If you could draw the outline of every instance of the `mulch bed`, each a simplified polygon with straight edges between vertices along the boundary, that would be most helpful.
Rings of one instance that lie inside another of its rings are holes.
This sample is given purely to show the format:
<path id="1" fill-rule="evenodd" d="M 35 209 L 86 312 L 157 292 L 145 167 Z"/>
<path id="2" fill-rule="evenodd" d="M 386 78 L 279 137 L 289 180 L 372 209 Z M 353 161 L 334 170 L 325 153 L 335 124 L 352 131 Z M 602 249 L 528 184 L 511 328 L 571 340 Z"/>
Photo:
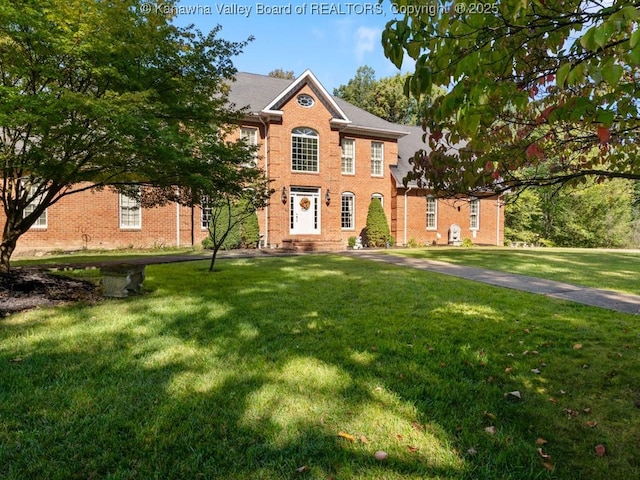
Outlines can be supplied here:
<path id="1" fill-rule="evenodd" d="M 7 274 L 0 274 L 0 317 L 13 313 L 42 306 L 50 306 L 64 303 L 82 301 L 93 302 L 100 298 L 97 286 L 91 282 L 47 273 L 37 270 L 16 268 Z"/>

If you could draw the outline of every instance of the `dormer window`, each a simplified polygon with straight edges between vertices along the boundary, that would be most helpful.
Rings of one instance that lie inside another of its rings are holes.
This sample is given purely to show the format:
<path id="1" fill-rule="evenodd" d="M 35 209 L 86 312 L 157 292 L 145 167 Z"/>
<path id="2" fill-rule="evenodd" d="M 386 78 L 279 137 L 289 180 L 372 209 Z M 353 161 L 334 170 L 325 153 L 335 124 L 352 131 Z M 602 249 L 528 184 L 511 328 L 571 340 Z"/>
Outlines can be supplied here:
<path id="1" fill-rule="evenodd" d="M 309 108 L 313 106 L 315 102 L 313 98 L 309 95 L 305 94 L 301 94 L 297 96 L 297 103 L 301 106 L 307 108 Z"/>

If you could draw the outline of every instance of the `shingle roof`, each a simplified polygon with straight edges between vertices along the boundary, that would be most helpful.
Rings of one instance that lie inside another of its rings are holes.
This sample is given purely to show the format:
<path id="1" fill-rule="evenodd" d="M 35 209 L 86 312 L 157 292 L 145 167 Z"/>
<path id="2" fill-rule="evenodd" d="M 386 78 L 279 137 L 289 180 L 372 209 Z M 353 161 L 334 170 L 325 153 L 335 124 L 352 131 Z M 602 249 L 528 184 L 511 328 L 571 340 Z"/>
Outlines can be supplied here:
<path id="1" fill-rule="evenodd" d="M 396 181 L 397 186 L 403 187 L 402 180 L 412 168 L 409 160 L 419 149 L 428 149 L 428 145 L 424 144 L 422 140 L 423 131 L 421 127 L 407 126 L 389 122 L 347 102 L 339 97 L 332 96 L 328 94 L 348 118 L 350 122 L 346 128 L 350 130 L 378 131 L 382 134 L 386 133 L 398 139 L 398 158 L 397 165 L 391 165 L 391 172 Z M 257 114 L 263 111 L 269 105 L 284 91 L 296 81 L 277 78 L 256 74 L 242 72 L 236 75 L 236 80 L 231 85 L 229 100 L 237 108 L 247 108 L 250 113 Z M 417 186 L 416 182 L 410 182 L 410 186 Z"/>

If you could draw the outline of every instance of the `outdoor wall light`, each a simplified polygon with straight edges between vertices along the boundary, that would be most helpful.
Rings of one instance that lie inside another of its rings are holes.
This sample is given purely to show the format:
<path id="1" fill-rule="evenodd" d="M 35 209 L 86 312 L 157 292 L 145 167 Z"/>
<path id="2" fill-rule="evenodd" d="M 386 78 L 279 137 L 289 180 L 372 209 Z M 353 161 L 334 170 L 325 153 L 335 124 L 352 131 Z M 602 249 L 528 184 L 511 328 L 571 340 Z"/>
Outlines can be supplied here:
<path id="1" fill-rule="evenodd" d="M 286 186 L 283 186 L 281 196 L 281 200 L 283 204 L 286 204 L 287 202 L 287 191 Z"/>
<path id="2" fill-rule="evenodd" d="M 330 197 L 330 191 L 328 188 L 325 194 L 325 201 L 327 206 L 329 206 L 331 198 Z"/>

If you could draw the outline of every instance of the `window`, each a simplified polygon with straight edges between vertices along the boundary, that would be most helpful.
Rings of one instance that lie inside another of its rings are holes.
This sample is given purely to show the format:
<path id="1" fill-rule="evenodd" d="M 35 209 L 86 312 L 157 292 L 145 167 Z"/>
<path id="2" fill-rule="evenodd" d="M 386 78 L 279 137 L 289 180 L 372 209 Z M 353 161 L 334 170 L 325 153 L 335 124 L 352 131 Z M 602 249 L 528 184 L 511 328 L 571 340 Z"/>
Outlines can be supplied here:
<path id="1" fill-rule="evenodd" d="M 437 229 L 437 199 L 432 197 L 427 197 L 426 202 L 426 230 L 433 230 Z"/>
<path id="2" fill-rule="evenodd" d="M 319 157 L 319 147 L 318 132 L 309 128 L 297 128 L 292 131 L 292 170 L 302 172 L 319 172 L 319 167 L 318 159 Z"/>
<path id="3" fill-rule="evenodd" d="M 255 128 L 241 128 L 241 139 L 245 140 L 248 145 L 253 146 L 258 146 L 258 130 Z M 251 163 L 246 166 L 256 167 L 258 159 L 258 153 L 256 148 L 253 155 L 253 159 Z"/>
<path id="4" fill-rule="evenodd" d="M 377 200 L 382 204 L 380 205 L 384 206 L 384 198 L 382 194 L 378 193 L 375 193 L 371 195 L 371 199 L 373 200 L 373 199 Z"/>
<path id="5" fill-rule="evenodd" d="M 377 142 L 371 142 L 371 176 L 383 176 L 383 143 Z"/>
<path id="6" fill-rule="evenodd" d="M 343 138 L 342 141 L 342 174 L 355 174 L 355 140 Z"/>
<path id="7" fill-rule="evenodd" d="M 201 200 L 201 228 L 207 230 L 209 229 L 210 224 L 211 220 L 212 210 L 211 204 L 208 196 L 203 196 Z"/>
<path id="8" fill-rule="evenodd" d="M 35 221 L 30 228 L 39 229 L 46 229 L 48 226 L 48 219 L 47 210 L 45 209 L 39 217 Z M 23 211 L 23 218 L 31 214 L 35 209 L 42 201 L 42 195 L 34 197 L 32 201 L 27 205 Z M 30 185 L 27 189 L 27 194 L 29 198 L 33 197 L 36 193 L 37 187 L 36 185 Z"/>
<path id="9" fill-rule="evenodd" d="M 141 228 L 141 209 L 140 202 L 136 199 L 120 193 L 119 197 L 120 207 L 119 205 L 120 228 L 125 229 L 137 229 Z"/>
<path id="10" fill-rule="evenodd" d="M 471 200 L 469 205 L 470 211 L 470 229 L 475 230 L 479 230 L 479 209 L 480 205 L 478 199 Z"/>
<path id="11" fill-rule="evenodd" d="M 355 196 L 351 193 L 343 193 L 341 199 L 341 228 L 351 230 L 355 229 Z"/>
<path id="12" fill-rule="evenodd" d="M 313 106 L 315 102 L 313 98 L 309 95 L 305 94 L 301 94 L 297 96 L 297 103 L 301 106 L 307 108 L 309 108 Z"/>

